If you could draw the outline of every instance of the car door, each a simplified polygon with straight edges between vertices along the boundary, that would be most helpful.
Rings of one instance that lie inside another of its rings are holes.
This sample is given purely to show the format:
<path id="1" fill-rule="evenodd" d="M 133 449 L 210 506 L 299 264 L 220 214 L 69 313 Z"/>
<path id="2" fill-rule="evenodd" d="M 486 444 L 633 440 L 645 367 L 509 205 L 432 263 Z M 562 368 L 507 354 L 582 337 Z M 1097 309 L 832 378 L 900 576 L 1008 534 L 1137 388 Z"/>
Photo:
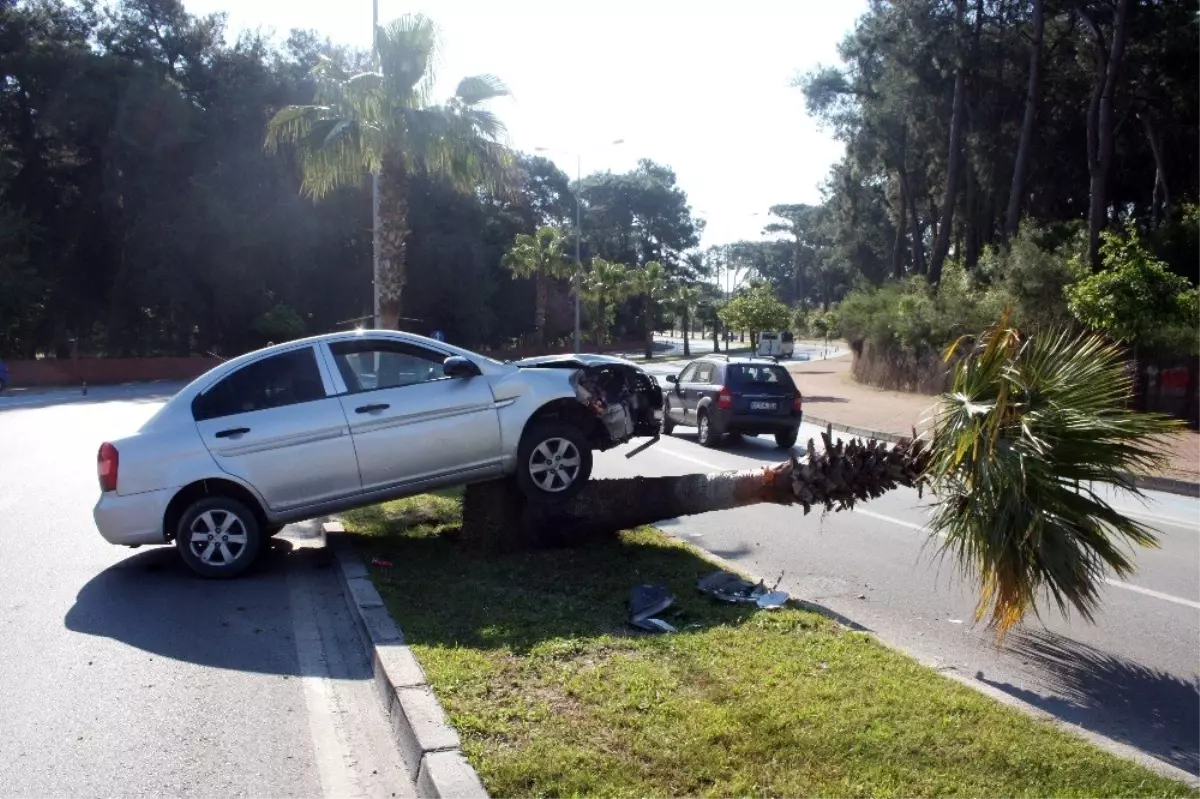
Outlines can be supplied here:
<path id="1" fill-rule="evenodd" d="M 716 364 L 710 363 L 700 363 L 692 381 L 688 385 L 686 391 L 687 414 L 690 423 L 695 425 L 698 406 L 700 401 L 711 392 L 713 386 Z"/>
<path id="2" fill-rule="evenodd" d="M 484 377 L 446 378 L 441 365 L 449 354 L 395 339 L 355 338 L 327 344 L 328 356 L 346 391 L 338 398 L 349 421 L 364 491 L 384 490 L 420 483 L 451 483 L 501 473 L 501 444 L 498 414 L 490 385 Z"/>
<path id="3" fill-rule="evenodd" d="M 199 433 L 219 468 L 252 486 L 272 510 L 284 510 L 348 496 L 361 491 L 358 465 L 346 418 L 338 399 L 333 394 L 331 377 L 322 370 L 312 345 L 306 345 L 255 360 L 226 376 L 195 398 L 191 407 Z"/>
<path id="4" fill-rule="evenodd" d="M 665 400 L 668 404 L 668 411 L 671 419 L 680 423 L 686 422 L 686 393 L 684 387 L 693 377 L 697 369 L 697 363 L 691 363 L 679 375 L 676 382 L 666 394 Z"/>

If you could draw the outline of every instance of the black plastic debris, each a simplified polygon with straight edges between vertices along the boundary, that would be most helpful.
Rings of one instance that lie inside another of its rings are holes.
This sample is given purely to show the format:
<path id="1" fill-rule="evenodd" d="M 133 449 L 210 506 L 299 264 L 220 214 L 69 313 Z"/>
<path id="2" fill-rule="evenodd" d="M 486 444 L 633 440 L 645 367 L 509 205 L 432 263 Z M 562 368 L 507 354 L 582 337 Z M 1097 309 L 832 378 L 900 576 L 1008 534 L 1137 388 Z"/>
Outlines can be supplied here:
<path id="1" fill-rule="evenodd" d="M 629 602 L 629 623 L 640 629 L 655 633 L 676 632 L 676 628 L 664 621 L 655 617 L 673 604 L 674 598 L 664 587 L 652 585 L 637 585 L 631 591 Z"/>
<path id="2" fill-rule="evenodd" d="M 753 583 L 735 574 L 724 571 L 717 571 L 699 578 L 697 585 L 699 591 L 721 601 L 743 604 L 756 604 L 763 609 L 776 609 L 782 607 L 790 598 L 786 592 L 768 589 L 763 582 Z"/>

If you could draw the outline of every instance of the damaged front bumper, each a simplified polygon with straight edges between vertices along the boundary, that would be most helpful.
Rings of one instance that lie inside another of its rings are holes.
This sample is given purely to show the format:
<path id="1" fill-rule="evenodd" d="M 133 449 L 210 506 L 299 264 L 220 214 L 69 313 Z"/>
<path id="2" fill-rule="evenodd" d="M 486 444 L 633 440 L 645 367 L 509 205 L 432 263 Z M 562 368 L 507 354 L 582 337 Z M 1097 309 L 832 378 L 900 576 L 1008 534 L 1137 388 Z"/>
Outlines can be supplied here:
<path id="1" fill-rule="evenodd" d="M 571 381 L 580 402 L 598 417 L 613 447 L 640 436 L 657 436 L 660 429 L 660 417 L 663 401 L 661 388 L 648 374 L 630 365 L 607 364 L 602 366 L 587 366 L 574 372 Z"/>

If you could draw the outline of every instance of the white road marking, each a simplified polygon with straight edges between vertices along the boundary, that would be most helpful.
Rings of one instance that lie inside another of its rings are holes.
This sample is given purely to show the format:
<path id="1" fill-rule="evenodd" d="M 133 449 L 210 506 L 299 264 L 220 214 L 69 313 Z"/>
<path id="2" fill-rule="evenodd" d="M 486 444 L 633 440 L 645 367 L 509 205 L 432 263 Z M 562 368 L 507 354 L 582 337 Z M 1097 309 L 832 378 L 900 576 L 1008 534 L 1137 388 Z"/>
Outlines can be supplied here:
<path id="1" fill-rule="evenodd" d="M 1117 511 L 1127 516 L 1133 517 L 1140 520 L 1146 520 L 1190 530 L 1197 530 L 1200 526 L 1200 520 L 1194 520 L 1190 522 L 1174 517 L 1163 516 L 1139 511 L 1128 510 L 1116 507 Z"/>
<path id="2" fill-rule="evenodd" d="M 1195 601 L 1109 578 L 1104 580 L 1110 586 L 1193 608 L 1200 609 L 1200 602 Z M 901 526 L 910 529 L 920 531 L 925 529 L 923 525 L 856 507 L 853 512 L 872 518 Z M 697 464 L 722 471 L 729 471 L 705 461 L 675 452 L 663 447 L 660 451 Z M 1166 518 L 1158 516 L 1158 520 L 1168 523 Z M 1131 515 L 1137 515 L 1126 511 L 1122 511 Z M 1149 518 L 1153 518 L 1146 514 L 1140 514 Z"/>
<path id="3" fill-rule="evenodd" d="M 1142 594 L 1166 601 L 1175 603 L 1196 609 L 1200 609 L 1200 602 L 1195 601 L 1127 583 L 1110 578 L 1105 578 L 1105 582 L 1110 586 Z"/>
<path id="4" fill-rule="evenodd" d="M 324 652 L 324 645 L 316 621 L 316 613 L 311 594 L 302 584 L 302 578 L 291 571 L 288 575 L 289 597 L 300 678 L 303 687 L 311 740 L 323 795 L 327 797 L 358 797 L 363 793 L 351 767 L 352 756 L 339 723 L 337 704 L 331 685 L 329 671 Z"/>

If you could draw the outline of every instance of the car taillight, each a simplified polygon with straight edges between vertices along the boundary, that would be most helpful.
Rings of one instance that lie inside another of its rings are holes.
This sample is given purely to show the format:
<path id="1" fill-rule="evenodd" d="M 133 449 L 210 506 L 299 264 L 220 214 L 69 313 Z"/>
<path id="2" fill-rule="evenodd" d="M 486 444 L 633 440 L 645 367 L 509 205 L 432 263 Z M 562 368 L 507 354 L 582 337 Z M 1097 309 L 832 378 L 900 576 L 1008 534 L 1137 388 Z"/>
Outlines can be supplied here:
<path id="1" fill-rule="evenodd" d="M 102 492 L 115 491 L 117 488 L 119 457 L 117 449 L 111 443 L 103 443 L 98 451 L 97 463 L 99 482 Z"/>
<path id="2" fill-rule="evenodd" d="M 801 392 L 797 389 L 795 392 L 793 403 L 793 410 L 797 413 L 802 412 L 802 405 L 803 401 Z"/>
<path id="3" fill-rule="evenodd" d="M 732 395 L 726 387 L 722 386 L 719 390 L 717 401 L 718 408 L 722 410 L 727 410 L 731 408 L 733 403 Z"/>

